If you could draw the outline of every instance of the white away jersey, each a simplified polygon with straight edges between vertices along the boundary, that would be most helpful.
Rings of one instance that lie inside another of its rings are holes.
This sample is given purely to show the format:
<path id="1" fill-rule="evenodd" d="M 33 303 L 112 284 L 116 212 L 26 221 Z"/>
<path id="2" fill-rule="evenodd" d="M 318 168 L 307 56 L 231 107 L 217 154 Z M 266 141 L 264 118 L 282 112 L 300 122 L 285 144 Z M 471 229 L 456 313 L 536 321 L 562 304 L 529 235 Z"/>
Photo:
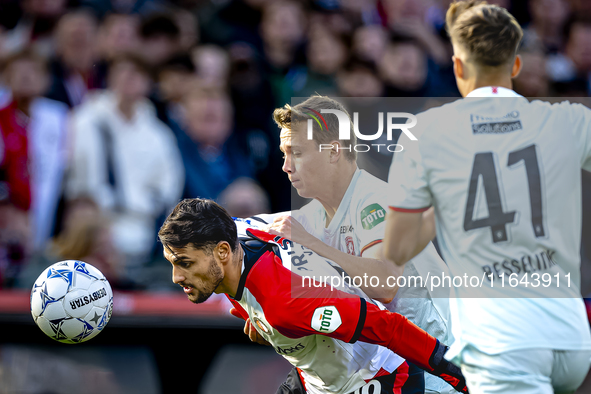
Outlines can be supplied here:
<path id="1" fill-rule="evenodd" d="M 368 248 L 382 242 L 385 230 L 385 217 L 388 201 L 388 184 L 363 170 L 357 169 L 331 223 L 326 227 L 326 213 L 321 203 L 315 200 L 298 210 L 292 212 L 293 217 L 301 223 L 307 231 L 331 247 L 350 254 L 361 257 Z M 414 287 L 409 286 L 400 288 L 394 300 L 386 306 L 390 310 L 404 315 L 416 324 L 446 344 L 452 344 L 451 333 L 448 328 L 450 318 L 449 314 L 448 291 L 431 294 L 426 287 Z M 428 273 L 440 275 L 444 272 L 449 275 L 448 269 L 437 253 L 433 245 L 429 244 L 427 248 L 406 265 L 404 273 L 405 277 L 421 275 L 425 279 Z"/>
<path id="2" fill-rule="evenodd" d="M 582 105 L 565 103 L 551 105 L 540 101 L 531 102 L 508 89 L 487 87 L 476 90 L 468 97 L 418 115 L 418 124 L 412 130 L 418 141 L 401 141 L 406 149 L 394 158 L 390 174 L 397 174 L 389 205 L 396 210 L 416 212 L 435 206 L 438 238 L 442 252 L 454 276 L 475 276 L 484 280 L 482 288 L 467 286 L 455 288 L 457 306 L 452 300 L 453 331 L 456 341 L 449 353 L 456 355 L 468 344 L 490 354 L 523 348 L 591 349 L 589 327 L 579 289 L 581 218 L 581 168 L 591 169 L 591 111 Z M 529 286 L 523 282 L 514 287 L 509 284 L 510 275 L 520 280 L 528 273 Z M 544 274 L 552 279 L 551 285 L 545 288 L 541 279 Z"/>
<path id="3" fill-rule="evenodd" d="M 357 169 L 335 215 L 326 228 L 326 212 L 320 202 L 314 200 L 299 210 L 292 212 L 292 216 L 301 223 L 307 231 L 328 245 L 343 252 L 362 257 L 367 249 L 382 242 L 385 230 L 385 217 L 388 201 L 388 184 L 363 170 Z M 443 343 L 449 345 L 453 342 L 453 336 L 450 328 L 449 289 L 437 288 L 432 293 L 424 286 L 406 286 L 399 289 L 393 301 L 386 305 L 386 309 L 403 315 Z M 449 274 L 448 268 L 439 256 L 431 242 L 425 249 L 405 266 L 403 275 L 407 278 L 420 276 L 427 281 L 429 275 Z M 434 375 L 425 374 L 425 387 L 438 391 L 449 386 Z"/>

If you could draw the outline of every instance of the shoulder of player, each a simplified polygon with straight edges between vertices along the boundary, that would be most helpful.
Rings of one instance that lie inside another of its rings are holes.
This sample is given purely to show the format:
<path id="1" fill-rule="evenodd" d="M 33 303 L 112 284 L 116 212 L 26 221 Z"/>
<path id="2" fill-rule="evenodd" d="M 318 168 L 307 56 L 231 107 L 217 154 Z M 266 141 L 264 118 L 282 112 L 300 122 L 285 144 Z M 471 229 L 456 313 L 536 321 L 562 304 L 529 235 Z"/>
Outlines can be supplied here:
<path id="1" fill-rule="evenodd" d="M 317 200 L 313 199 L 308 203 L 298 210 L 299 211 L 305 214 L 311 213 L 315 213 L 319 210 L 323 208 L 322 207 L 321 203 Z"/>
<path id="2" fill-rule="evenodd" d="M 351 214 L 358 218 L 364 209 L 373 204 L 377 204 L 384 207 L 388 200 L 388 196 L 389 188 L 388 183 L 370 174 L 361 169 L 362 173 L 351 200 Z"/>
<path id="3" fill-rule="evenodd" d="M 411 130 L 414 136 L 419 139 L 434 130 L 440 132 L 442 125 L 442 119 L 449 118 L 450 113 L 454 113 L 458 110 L 458 106 L 462 105 L 462 100 L 458 99 L 458 100 L 435 107 L 426 110 L 417 114 L 417 124 Z"/>
<path id="4" fill-rule="evenodd" d="M 305 222 L 310 224 L 314 224 L 318 223 L 322 221 L 324 217 L 324 209 L 321 203 L 314 199 L 299 209 L 292 211 L 292 216 L 297 220 L 301 222 Z"/>
<path id="5" fill-rule="evenodd" d="M 536 100 L 529 102 L 528 114 L 530 118 L 538 119 L 542 118 L 546 119 L 550 119 L 557 124 L 566 126 L 564 131 L 572 133 L 576 135 L 578 131 L 587 131 L 591 122 L 591 109 L 586 105 L 579 103 L 573 103 L 567 100 L 553 103 L 546 101 Z"/>
<path id="6" fill-rule="evenodd" d="M 541 110 L 549 110 L 559 112 L 565 112 L 563 113 L 573 116 L 578 114 L 576 113 L 587 115 L 591 114 L 591 110 L 586 106 L 580 103 L 572 103 L 567 100 L 555 103 L 551 103 L 546 101 L 538 100 L 533 100 L 530 104 L 535 107 L 539 108 Z"/>

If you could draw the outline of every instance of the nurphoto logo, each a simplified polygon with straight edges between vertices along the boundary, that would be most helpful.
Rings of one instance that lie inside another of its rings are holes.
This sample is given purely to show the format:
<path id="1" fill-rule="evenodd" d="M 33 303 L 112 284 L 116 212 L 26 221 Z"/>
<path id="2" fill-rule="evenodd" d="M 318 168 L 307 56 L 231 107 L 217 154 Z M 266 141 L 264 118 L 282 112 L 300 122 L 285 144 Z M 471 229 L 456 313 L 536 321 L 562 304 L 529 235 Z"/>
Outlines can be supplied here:
<path id="1" fill-rule="evenodd" d="M 415 115 L 403 112 L 387 112 L 384 117 L 384 112 L 378 112 L 378 131 L 373 134 L 362 134 L 359 130 L 359 116 L 358 112 L 353 112 L 353 130 L 358 140 L 369 141 L 374 141 L 380 138 L 384 132 L 384 118 L 386 118 L 386 125 L 387 141 L 393 141 L 393 130 L 401 130 L 411 141 L 418 141 L 409 129 L 417 125 L 417 119 Z M 321 131 L 327 130 L 328 126 L 322 114 L 333 114 L 337 117 L 339 125 L 339 140 L 351 140 L 351 133 L 350 120 L 347 114 L 342 111 L 335 109 L 321 109 L 320 112 L 307 107 L 306 109 L 311 112 L 306 113 L 313 118 L 307 120 L 307 136 L 308 140 L 313 140 L 313 124 L 316 122 Z M 357 152 L 369 152 L 373 147 L 379 152 L 381 148 L 391 152 L 399 152 L 404 149 L 402 145 L 398 144 L 365 144 L 361 143 L 345 147 L 340 147 L 341 150 L 353 150 Z M 333 149 L 333 145 L 329 144 L 319 144 L 319 150 L 328 149 Z M 395 123 L 394 119 L 408 119 L 403 123 Z"/>

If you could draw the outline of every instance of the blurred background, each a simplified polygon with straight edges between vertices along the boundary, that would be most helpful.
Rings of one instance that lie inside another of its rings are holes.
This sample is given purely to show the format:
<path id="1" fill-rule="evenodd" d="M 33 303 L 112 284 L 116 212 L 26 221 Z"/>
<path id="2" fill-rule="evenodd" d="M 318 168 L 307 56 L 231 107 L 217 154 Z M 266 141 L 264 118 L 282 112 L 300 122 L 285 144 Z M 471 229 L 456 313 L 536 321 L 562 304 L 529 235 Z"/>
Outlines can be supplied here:
<path id="1" fill-rule="evenodd" d="M 274 108 L 315 93 L 340 97 L 459 97 L 452 72 L 451 47 L 443 26 L 447 0 L 0 0 L 0 332 L 0 393 L 154 393 L 184 391 L 204 393 L 273 393 L 289 368 L 270 348 L 251 345 L 241 331 L 242 323 L 227 314 L 228 304 L 218 297 L 201 306 L 192 306 L 170 281 L 170 269 L 156 241 L 156 232 L 168 212 L 181 197 L 214 198 L 236 216 L 289 210 L 298 201 L 281 169 L 278 130 L 270 117 Z M 523 71 L 515 81 L 515 90 L 527 97 L 588 97 L 591 92 L 591 2 L 584 0 L 498 0 L 493 2 L 509 9 L 524 28 Z M 55 344 L 35 327 L 29 314 L 28 297 L 32 284 L 44 267 L 64 259 L 82 259 L 103 271 L 116 292 L 115 314 L 107 330 L 89 343 L 71 347 Z M 585 200 L 582 256 L 583 294 L 591 294 L 591 265 L 589 256 L 591 177 L 583 172 Z M 366 169 L 388 168 L 390 156 L 360 164 Z"/>

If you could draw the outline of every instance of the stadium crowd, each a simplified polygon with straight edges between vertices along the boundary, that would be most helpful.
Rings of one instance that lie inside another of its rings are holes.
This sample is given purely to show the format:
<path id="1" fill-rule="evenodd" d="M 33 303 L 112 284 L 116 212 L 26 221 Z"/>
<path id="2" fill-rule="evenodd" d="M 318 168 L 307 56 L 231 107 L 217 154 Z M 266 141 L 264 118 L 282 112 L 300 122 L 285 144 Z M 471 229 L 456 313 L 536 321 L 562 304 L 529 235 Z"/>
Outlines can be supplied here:
<path id="1" fill-rule="evenodd" d="M 8 0 L 0 3 L 0 128 L 1 132 L 0 237 L 0 288 L 29 287 L 45 266 L 61 259 L 81 259 L 101 268 L 116 289 L 156 287 L 151 269 L 169 269 L 158 250 L 156 231 L 171 208 L 183 197 L 215 198 L 235 216 L 290 210 L 290 184 L 281 171 L 282 155 L 278 148 L 280 135 L 271 117 L 273 109 L 291 101 L 291 97 L 305 97 L 315 93 L 337 97 L 459 97 L 452 72 L 451 47 L 443 21 L 450 0 L 69 0 Z M 526 30 L 521 50 L 525 67 L 515 82 L 515 91 L 528 97 L 587 96 L 591 93 L 591 3 L 583 0 L 492 1 L 509 9 Z"/>

